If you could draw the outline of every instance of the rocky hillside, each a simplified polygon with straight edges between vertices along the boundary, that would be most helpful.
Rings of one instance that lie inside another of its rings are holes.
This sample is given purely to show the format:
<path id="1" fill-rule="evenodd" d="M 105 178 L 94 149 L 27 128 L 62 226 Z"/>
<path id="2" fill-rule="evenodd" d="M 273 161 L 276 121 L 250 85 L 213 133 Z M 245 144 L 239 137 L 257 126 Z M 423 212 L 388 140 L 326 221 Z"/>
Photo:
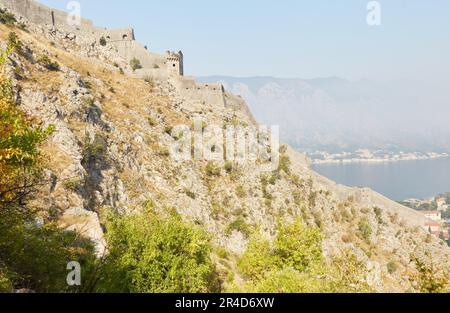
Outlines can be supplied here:
<path id="1" fill-rule="evenodd" d="M 175 210 L 185 219 L 203 227 L 210 235 L 215 246 L 227 251 L 227 261 L 217 259 L 218 266 L 234 272 L 236 261 L 245 250 L 252 233 L 258 232 L 269 239 L 275 237 L 278 222 L 289 223 L 301 217 L 306 225 L 320 229 L 323 237 L 323 254 L 329 263 L 345 254 L 351 253 L 365 266 L 367 284 L 375 291 L 399 291 L 414 290 L 409 278 L 416 270 L 411 256 L 423 257 L 440 266 L 450 265 L 449 250 L 443 242 L 429 235 L 421 228 L 423 217 L 419 213 L 395 203 L 368 189 L 355 189 L 337 185 L 312 171 L 305 156 L 286 146 L 281 147 L 281 162 L 277 171 L 265 172 L 256 164 L 249 163 L 190 161 L 178 162 L 171 157 L 170 150 L 177 138 L 170 131 L 177 125 L 192 125 L 194 119 L 202 118 L 205 128 L 209 125 L 255 125 L 254 119 L 245 105 L 224 107 L 215 104 L 184 100 L 169 82 L 134 77 L 128 61 L 118 58 L 111 47 L 99 44 L 98 39 L 66 32 L 41 25 L 28 23 L 25 30 L 0 25 L 0 37 L 3 48 L 13 30 L 21 41 L 21 48 L 11 55 L 7 63 L 7 71 L 13 79 L 17 100 L 21 109 L 39 125 L 54 125 L 56 130 L 43 148 L 46 156 L 46 177 L 49 182 L 30 205 L 41 209 L 43 221 L 57 220 L 61 227 L 77 231 L 95 241 L 98 255 L 105 253 L 106 243 L 103 234 L 103 214 L 108 208 L 125 215 L 140 211 L 144 203 L 151 201 L 160 210 Z M 240 278 L 237 272 L 233 282 L 239 284 Z"/>

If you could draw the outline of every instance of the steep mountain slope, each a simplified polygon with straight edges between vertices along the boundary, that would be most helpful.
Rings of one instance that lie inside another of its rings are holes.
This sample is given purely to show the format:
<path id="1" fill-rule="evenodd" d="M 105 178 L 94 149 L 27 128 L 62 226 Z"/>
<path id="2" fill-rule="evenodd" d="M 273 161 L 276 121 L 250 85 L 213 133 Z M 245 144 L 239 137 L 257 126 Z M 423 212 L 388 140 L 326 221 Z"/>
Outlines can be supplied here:
<path id="1" fill-rule="evenodd" d="M 170 131 L 177 125 L 192 125 L 194 118 L 201 118 L 205 125 L 256 125 L 247 107 L 231 94 L 226 94 L 230 101 L 241 105 L 226 106 L 184 98 L 169 81 L 158 81 L 134 77 L 127 60 L 120 60 L 110 46 L 98 44 L 98 38 L 77 36 L 76 40 L 67 32 L 29 23 L 27 31 L 14 29 L 22 43 L 21 53 L 15 51 L 7 65 L 7 71 L 12 76 L 20 108 L 42 125 L 55 125 L 56 130 L 44 148 L 48 157 L 47 176 L 49 183 L 31 205 L 42 209 L 43 220 L 58 220 L 62 227 L 75 230 L 93 239 L 97 245 L 97 254 L 102 255 L 105 249 L 102 226 L 103 212 L 109 207 L 122 214 L 132 214 L 140 210 L 145 202 L 152 201 L 159 210 L 175 210 L 185 219 L 202 226 L 207 230 L 216 246 L 226 249 L 233 257 L 227 266 L 233 271 L 235 259 L 245 251 L 251 232 L 260 232 L 269 239 L 274 237 L 278 222 L 290 223 L 300 216 L 307 225 L 319 227 L 324 237 L 323 248 L 326 259 L 330 262 L 344 253 L 352 253 L 365 265 L 369 285 L 376 291 L 404 291 L 413 287 L 407 277 L 416 270 L 410 256 L 432 256 L 433 263 L 443 266 L 450 262 L 448 248 L 421 228 L 424 221 L 419 213 L 390 201 L 370 190 L 349 188 L 335 184 L 310 170 L 307 157 L 283 145 L 280 168 L 271 172 L 262 171 L 259 165 L 251 162 L 240 164 L 197 160 L 177 161 L 171 157 L 170 149 L 178 139 Z M 3 45 L 12 29 L 0 24 L 0 37 Z M 49 70 L 50 62 L 57 62 L 59 70 Z M 394 262 L 397 268 L 394 272 L 387 267 Z"/>

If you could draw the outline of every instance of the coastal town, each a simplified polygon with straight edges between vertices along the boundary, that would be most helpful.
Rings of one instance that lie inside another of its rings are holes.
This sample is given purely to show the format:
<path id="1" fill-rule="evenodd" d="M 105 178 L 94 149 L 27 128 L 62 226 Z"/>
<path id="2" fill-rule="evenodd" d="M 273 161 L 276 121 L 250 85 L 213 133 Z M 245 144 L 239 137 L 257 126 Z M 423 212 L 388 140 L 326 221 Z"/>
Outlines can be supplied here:
<path id="1" fill-rule="evenodd" d="M 435 197 L 423 200 L 415 199 L 409 199 L 399 202 L 404 205 L 419 211 L 426 217 L 426 221 L 424 227 L 427 230 L 432 234 L 446 241 L 450 244 L 450 192 L 448 193 L 441 194 Z"/>
<path id="2" fill-rule="evenodd" d="M 308 154 L 314 164 L 336 164 L 343 163 L 341 164 L 354 163 L 382 163 L 404 161 L 408 161 L 427 160 L 448 157 L 450 156 L 448 153 L 428 152 L 405 152 L 403 151 L 395 152 L 383 150 L 377 150 L 373 151 L 368 149 L 360 149 L 353 152 L 348 152 L 332 153 L 324 151 L 317 151 Z"/>

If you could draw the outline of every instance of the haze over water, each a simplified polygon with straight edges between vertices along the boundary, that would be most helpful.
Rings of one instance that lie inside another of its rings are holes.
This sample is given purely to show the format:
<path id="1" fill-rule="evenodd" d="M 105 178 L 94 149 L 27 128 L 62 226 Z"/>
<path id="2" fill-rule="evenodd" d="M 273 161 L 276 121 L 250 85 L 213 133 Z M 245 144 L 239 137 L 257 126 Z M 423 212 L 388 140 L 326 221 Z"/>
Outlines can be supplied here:
<path id="1" fill-rule="evenodd" d="M 426 199 L 437 195 L 444 192 L 450 192 L 450 158 L 439 158 L 441 159 L 410 161 L 406 161 L 386 163 L 362 163 L 340 164 L 313 165 L 313 169 L 319 173 L 341 184 L 356 187 L 369 187 L 393 200 L 399 201 L 411 198 Z"/>

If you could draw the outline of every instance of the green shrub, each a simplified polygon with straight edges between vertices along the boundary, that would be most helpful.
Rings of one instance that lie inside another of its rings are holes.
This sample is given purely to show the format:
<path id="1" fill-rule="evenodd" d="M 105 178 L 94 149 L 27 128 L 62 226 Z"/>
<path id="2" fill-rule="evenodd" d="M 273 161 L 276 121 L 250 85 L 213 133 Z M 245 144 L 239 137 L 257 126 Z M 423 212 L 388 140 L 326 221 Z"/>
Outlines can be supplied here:
<path id="1" fill-rule="evenodd" d="M 240 185 L 236 187 L 236 195 L 240 198 L 245 198 L 247 195 L 247 193 L 244 186 Z"/>
<path id="2" fill-rule="evenodd" d="M 377 220 L 380 225 L 384 223 L 382 216 L 382 210 L 378 207 L 374 207 L 374 212 Z"/>
<path id="3" fill-rule="evenodd" d="M 47 69 L 51 71 L 58 71 L 60 70 L 60 66 L 59 65 L 56 61 L 52 61 L 47 55 L 43 55 L 37 60 L 38 62 L 38 63 L 45 67 Z"/>
<path id="4" fill-rule="evenodd" d="M 333 280 L 323 277 L 327 268 L 322 260 L 321 241 L 321 235 L 317 229 L 306 228 L 300 219 L 291 224 L 287 225 L 279 225 L 277 235 L 272 244 L 261 236 L 253 235 L 247 247 L 247 249 L 238 262 L 238 270 L 248 282 L 242 291 L 251 292 L 265 292 L 269 293 L 284 292 L 329 292 L 333 291 Z"/>
<path id="5" fill-rule="evenodd" d="M 149 125 L 153 127 L 157 125 L 157 121 L 154 117 L 150 116 L 147 119 Z"/>
<path id="6" fill-rule="evenodd" d="M 229 253 L 228 252 L 225 248 L 221 247 L 217 248 L 217 256 L 222 259 L 227 259 L 229 257 Z"/>
<path id="7" fill-rule="evenodd" d="M 17 21 L 14 15 L 2 9 L 0 9 L 0 24 L 10 25 L 14 25 Z"/>
<path id="8" fill-rule="evenodd" d="M 134 58 L 130 61 L 130 65 L 133 71 L 138 70 L 136 69 L 141 69 L 142 67 L 140 60 L 136 58 Z"/>
<path id="9" fill-rule="evenodd" d="M 252 236 L 249 242 L 246 250 L 238 262 L 238 268 L 241 273 L 248 279 L 255 281 L 263 279 L 267 273 L 277 268 L 276 260 L 275 260 L 270 242 L 257 234 Z"/>
<path id="10" fill-rule="evenodd" d="M 226 229 L 226 233 L 227 235 L 231 235 L 233 231 L 237 231 L 243 234 L 245 236 L 244 237 L 248 238 L 251 232 L 251 230 L 250 226 L 246 223 L 243 217 L 238 217 L 238 218 L 228 225 Z"/>
<path id="11" fill-rule="evenodd" d="M 450 292 L 450 286 L 449 277 L 450 273 L 448 270 L 446 271 L 434 264 L 432 260 L 428 262 L 413 255 L 412 260 L 411 260 L 415 265 L 417 272 L 411 275 L 409 279 L 416 285 L 415 289 L 422 293 L 446 293 Z"/>
<path id="12" fill-rule="evenodd" d="M 268 273 L 265 278 L 258 282 L 254 287 L 250 285 L 249 292 L 264 293 L 326 293 L 335 291 L 331 282 L 316 276 L 306 273 L 302 273 L 291 268 L 285 268 L 280 270 L 276 270 Z"/>
<path id="13" fill-rule="evenodd" d="M 387 269 L 390 275 L 391 274 L 392 274 L 396 272 L 398 268 L 398 265 L 396 261 L 392 260 L 387 264 Z"/>
<path id="14" fill-rule="evenodd" d="M 373 231 L 372 230 L 369 220 L 365 217 L 361 219 L 358 224 L 358 230 L 360 235 L 365 241 L 369 241 Z"/>
<path id="15" fill-rule="evenodd" d="M 297 270 L 303 271 L 321 262 L 322 260 L 322 237 L 318 229 L 306 227 L 300 219 L 298 219 L 293 224 L 285 226 L 280 224 L 277 236 L 274 242 L 274 251 L 279 263 Z"/>
<path id="16" fill-rule="evenodd" d="M 3 293 L 8 293 L 12 292 L 13 288 L 12 284 L 6 272 L 8 272 L 4 269 L 0 268 L 0 294 Z"/>
<path id="17" fill-rule="evenodd" d="M 227 173 L 227 174 L 231 174 L 233 170 L 233 162 L 229 161 L 226 161 L 224 167 L 224 168 Z"/>
<path id="18" fill-rule="evenodd" d="M 184 189 L 184 193 L 189 197 L 190 197 L 190 198 L 195 200 L 196 198 L 196 194 L 188 189 Z"/>
<path id="19" fill-rule="evenodd" d="M 272 175 L 269 179 L 269 184 L 274 185 L 275 185 L 277 180 L 277 176 L 276 175 Z"/>
<path id="20" fill-rule="evenodd" d="M 106 38 L 103 36 L 102 36 L 99 41 L 100 45 L 102 46 L 106 46 L 107 44 Z"/>
<path id="21" fill-rule="evenodd" d="M 214 164 L 215 163 L 211 161 L 207 163 L 205 170 L 206 171 L 206 175 L 210 177 L 216 177 L 221 176 L 221 169 Z"/>
<path id="22" fill-rule="evenodd" d="M 96 160 L 100 160 L 105 159 L 106 151 L 107 153 L 108 145 L 106 139 L 100 134 L 95 134 L 94 140 L 91 142 L 85 145 L 83 152 L 83 163 L 93 162 Z"/>
<path id="23" fill-rule="evenodd" d="M 291 162 L 289 157 L 285 155 L 283 155 L 280 157 L 278 170 L 280 171 L 284 171 L 286 174 L 290 174 L 290 168 Z"/>
<path id="24" fill-rule="evenodd" d="M 0 73 L 0 222 L 0 291 L 7 291 L 11 289 L 30 289 L 40 292 L 52 292 L 77 291 L 78 289 L 68 288 L 65 280 L 67 273 L 66 267 L 69 261 L 79 261 L 85 273 L 90 273 L 90 269 L 94 263 L 93 248 L 90 242 L 73 233 L 61 230 L 54 224 L 45 222 L 37 226 L 37 212 L 26 206 L 38 186 L 43 184 L 41 176 L 43 158 L 38 147 L 54 130 L 54 125 L 46 129 L 32 127 L 22 112 L 17 109 L 10 80 Z M 7 51 L 0 53 L 0 67 L 14 47 L 9 43 Z"/>
<path id="25" fill-rule="evenodd" d="M 71 178 L 73 179 L 69 179 L 63 182 L 63 186 L 68 190 L 75 191 L 81 186 L 81 180 L 78 178 Z"/>
<path id="26" fill-rule="evenodd" d="M 15 51 L 20 54 L 24 53 L 23 52 L 23 44 L 15 32 L 10 32 L 8 35 L 8 45 L 13 46 L 15 47 Z"/>
<path id="27" fill-rule="evenodd" d="M 217 291 L 217 282 L 214 267 L 210 258 L 211 248 L 207 235 L 197 227 L 183 222 L 176 216 L 165 218 L 158 217 L 155 213 L 148 213 L 122 217 L 115 215 L 109 217 L 106 228 L 106 236 L 110 252 L 103 270 L 99 284 L 98 290 L 105 292 L 160 293 L 191 293 Z"/>

